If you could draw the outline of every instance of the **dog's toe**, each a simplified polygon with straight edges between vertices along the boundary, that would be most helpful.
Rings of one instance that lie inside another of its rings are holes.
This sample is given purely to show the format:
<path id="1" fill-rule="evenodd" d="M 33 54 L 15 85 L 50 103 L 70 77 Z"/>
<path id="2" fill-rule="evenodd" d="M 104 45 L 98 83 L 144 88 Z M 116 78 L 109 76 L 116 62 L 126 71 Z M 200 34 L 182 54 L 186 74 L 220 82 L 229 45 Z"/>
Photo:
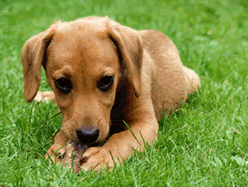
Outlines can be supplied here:
<path id="1" fill-rule="evenodd" d="M 84 170 L 87 171 L 91 170 L 92 169 L 97 171 L 98 173 L 100 170 L 100 168 L 108 168 L 111 172 L 113 169 L 115 164 L 119 165 L 119 163 L 117 159 L 116 158 L 115 154 L 111 156 L 110 152 L 106 149 L 102 147 L 91 147 L 93 148 L 89 148 L 85 153 L 79 163 Z"/>
<path id="2" fill-rule="evenodd" d="M 48 159 L 50 157 L 53 162 L 57 162 L 62 160 L 65 155 L 66 151 L 66 146 L 58 144 L 53 144 L 48 151 L 48 154 L 45 155 L 45 159 Z"/>
<path id="3" fill-rule="evenodd" d="M 43 100 L 47 102 L 50 100 L 53 101 L 55 100 L 55 96 L 53 92 L 49 91 L 45 91 L 47 92 L 38 92 L 35 97 L 34 100 L 38 101 L 42 101 Z"/>

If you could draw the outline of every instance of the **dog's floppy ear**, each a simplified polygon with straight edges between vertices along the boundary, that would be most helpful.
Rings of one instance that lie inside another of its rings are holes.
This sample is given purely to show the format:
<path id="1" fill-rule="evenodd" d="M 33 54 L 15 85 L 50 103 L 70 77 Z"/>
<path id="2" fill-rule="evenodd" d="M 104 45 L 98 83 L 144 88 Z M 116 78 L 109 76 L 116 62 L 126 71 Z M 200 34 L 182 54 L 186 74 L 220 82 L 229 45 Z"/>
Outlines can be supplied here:
<path id="1" fill-rule="evenodd" d="M 121 62 L 123 67 L 124 65 L 124 76 L 126 76 L 131 84 L 132 84 L 136 96 L 139 97 L 141 90 L 141 77 L 142 63 L 143 49 L 143 45 L 142 41 L 140 37 L 136 32 L 136 31 L 130 28 L 121 25 L 111 20 L 110 20 L 106 23 L 107 25 L 107 32 L 109 36 L 116 46 L 120 54 L 120 56 Z"/>
<path id="2" fill-rule="evenodd" d="M 41 66 L 44 62 L 47 48 L 51 40 L 54 33 L 54 30 L 50 28 L 50 29 L 32 37 L 28 40 L 27 41 L 24 46 L 22 52 L 22 63 L 23 67 L 24 83 L 24 95 L 26 99 L 27 102 L 31 102 L 34 98 L 38 91 L 40 84 L 40 80 Z"/>

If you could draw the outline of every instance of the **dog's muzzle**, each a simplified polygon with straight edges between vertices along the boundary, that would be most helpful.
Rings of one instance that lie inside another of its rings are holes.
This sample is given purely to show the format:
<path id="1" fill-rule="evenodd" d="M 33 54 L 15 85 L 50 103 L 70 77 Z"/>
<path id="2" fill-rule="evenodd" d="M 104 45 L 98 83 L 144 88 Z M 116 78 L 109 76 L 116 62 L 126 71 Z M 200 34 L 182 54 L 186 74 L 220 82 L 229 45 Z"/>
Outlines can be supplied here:
<path id="1" fill-rule="evenodd" d="M 91 125 L 87 126 L 82 126 L 81 128 L 76 131 L 77 137 L 80 142 L 81 143 L 85 145 L 88 145 L 93 143 L 98 139 L 99 135 L 99 131 L 95 125 Z"/>

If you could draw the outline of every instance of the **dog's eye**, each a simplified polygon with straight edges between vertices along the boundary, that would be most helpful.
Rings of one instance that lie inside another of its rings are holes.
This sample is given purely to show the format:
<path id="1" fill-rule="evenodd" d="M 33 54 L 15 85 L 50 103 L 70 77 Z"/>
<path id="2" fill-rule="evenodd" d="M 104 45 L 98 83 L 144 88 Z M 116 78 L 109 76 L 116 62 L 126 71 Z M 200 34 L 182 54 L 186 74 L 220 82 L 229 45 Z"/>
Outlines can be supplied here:
<path id="1" fill-rule="evenodd" d="M 71 91 L 72 87 L 72 85 L 69 79 L 67 78 L 60 78 L 56 80 L 55 79 L 55 84 L 56 86 L 62 93 L 67 94 Z"/>
<path id="2" fill-rule="evenodd" d="M 104 77 L 99 80 L 101 81 L 99 81 L 97 86 L 100 90 L 104 92 L 105 91 L 109 90 L 111 86 L 113 83 L 113 76 L 104 76 Z"/>

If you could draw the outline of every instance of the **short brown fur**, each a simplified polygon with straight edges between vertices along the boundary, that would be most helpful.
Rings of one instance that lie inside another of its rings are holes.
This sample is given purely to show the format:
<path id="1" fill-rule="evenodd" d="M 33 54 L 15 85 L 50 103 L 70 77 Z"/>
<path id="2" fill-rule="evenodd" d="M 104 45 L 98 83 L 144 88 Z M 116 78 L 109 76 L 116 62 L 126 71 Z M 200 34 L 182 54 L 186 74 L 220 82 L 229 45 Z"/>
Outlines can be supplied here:
<path id="1" fill-rule="evenodd" d="M 162 117 L 162 109 L 168 110 L 175 109 L 186 100 L 188 95 L 196 91 L 200 84 L 200 79 L 194 71 L 183 66 L 176 48 L 172 41 L 161 32 L 153 30 L 146 30 L 138 31 L 122 25 L 108 18 L 90 17 L 70 22 L 59 22 L 52 25 L 45 31 L 29 39 L 24 46 L 22 53 L 22 58 L 24 78 L 24 92 L 27 102 L 31 102 L 34 98 L 38 101 L 42 98 L 54 100 L 60 109 L 63 117 L 63 122 L 60 132 L 55 136 L 54 143 L 48 151 L 48 155 L 54 160 L 58 149 L 62 154 L 69 139 L 77 142 L 76 130 L 86 124 L 96 125 L 100 132 L 97 142 L 102 142 L 107 138 L 112 122 L 125 120 L 137 139 L 137 141 L 128 129 L 112 135 L 103 146 L 89 148 L 84 154 L 84 162 L 81 167 L 88 171 L 92 165 L 94 170 L 99 170 L 101 166 L 106 167 L 107 162 L 110 170 L 113 169 L 114 163 L 109 152 L 111 152 L 115 162 L 119 163 L 117 158 L 126 159 L 133 153 L 133 149 L 144 150 L 143 141 L 141 135 L 148 144 L 157 139 L 158 125 L 157 121 Z M 62 94 L 56 87 L 54 81 L 62 77 L 70 78 L 73 88 L 69 94 Z M 114 76 L 114 82 L 111 88 L 106 92 L 101 92 L 97 87 L 97 81 L 106 74 Z M 54 92 L 39 92 L 41 66 L 44 66 L 48 83 Z"/>

